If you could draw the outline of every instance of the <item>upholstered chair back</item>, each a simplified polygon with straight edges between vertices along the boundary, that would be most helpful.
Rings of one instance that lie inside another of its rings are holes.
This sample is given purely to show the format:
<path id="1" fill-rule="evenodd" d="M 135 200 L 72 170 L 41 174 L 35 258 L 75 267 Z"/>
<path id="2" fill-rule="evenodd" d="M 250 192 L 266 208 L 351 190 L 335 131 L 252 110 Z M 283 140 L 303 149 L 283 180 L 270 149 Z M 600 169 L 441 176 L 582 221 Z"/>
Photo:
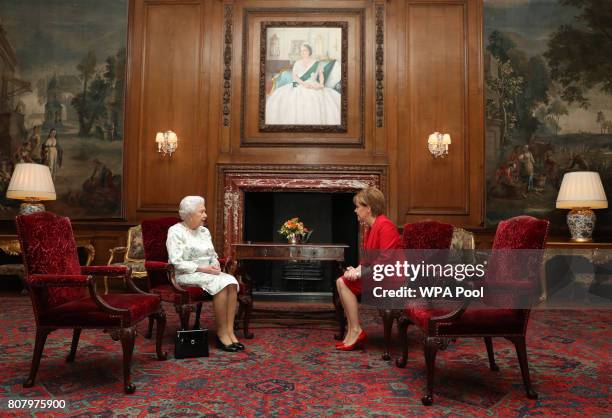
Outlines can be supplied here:
<path id="1" fill-rule="evenodd" d="M 166 244 L 168 229 L 175 224 L 182 221 L 176 217 L 163 217 L 142 221 L 142 234 L 145 258 L 148 263 L 152 261 L 168 263 L 168 254 Z M 166 275 L 158 272 L 149 276 L 149 284 L 153 287 L 159 284 L 166 284 L 167 280 Z"/>
<path id="2" fill-rule="evenodd" d="M 492 248 L 493 252 L 487 268 L 486 281 L 488 287 L 492 290 L 485 293 L 485 303 L 500 307 L 525 306 L 525 300 L 519 301 L 519 298 L 532 298 L 539 294 L 542 250 L 545 246 L 550 221 L 538 219 L 530 216 L 518 216 L 499 223 L 496 232 Z M 509 250 L 534 250 L 532 251 L 511 251 Z"/>
<path id="3" fill-rule="evenodd" d="M 67 217 L 62 217 L 46 211 L 27 215 L 16 216 L 17 233 L 21 246 L 26 275 L 26 280 L 32 274 L 48 274 L 77 275 L 81 274 L 76 245 L 70 221 Z M 31 294 L 34 304 L 44 310 L 78 298 L 84 297 L 86 289 L 81 287 L 56 286 L 44 291 L 33 288 Z"/>
<path id="4" fill-rule="evenodd" d="M 453 226 L 449 224 L 427 220 L 414 223 L 405 224 L 403 230 L 403 249 L 449 249 L 453 238 Z"/>

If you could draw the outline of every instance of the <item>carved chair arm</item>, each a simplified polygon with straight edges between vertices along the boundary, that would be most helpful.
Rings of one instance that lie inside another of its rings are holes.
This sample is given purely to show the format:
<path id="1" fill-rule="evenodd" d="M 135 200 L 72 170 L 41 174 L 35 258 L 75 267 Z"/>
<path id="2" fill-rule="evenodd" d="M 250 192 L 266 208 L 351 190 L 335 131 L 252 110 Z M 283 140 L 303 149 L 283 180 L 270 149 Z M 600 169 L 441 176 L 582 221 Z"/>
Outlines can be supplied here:
<path id="1" fill-rule="evenodd" d="M 111 265 L 117 256 L 121 254 L 125 254 L 127 251 L 127 247 L 123 246 L 121 247 L 116 247 L 112 248 L 109 250 L 110 254 L 109 261 L 108 259 L 107 265 Z"/>
<path id="2" fill-rule="evenodd" d="M 460 307 L 446 314 L 430 318 L 428 326 L 430 334 L 435 334 L 438 322 L 439 323 L 457 321 L 463 314 L 469 305 L 471 301 L 470 299 L 466 299 Z M 471 289 L 474 289 L 474 282 L 470 281 L 465 281 L 460 284 L 465 285 Z"/>
<path id="3" fill-rule="evenodd" d="M 151 277 L 150 272 L 165 272 L 168 280 L 172 287 L 175 292 L 184 295 L 188 295 L 188 291 L 179 285 L 175 277 L 175 269 L 173 264 L 156 261 L 145 261 L 145 268 L 147 271 L 149 277 Z"/>
<path id="4" fill-rule="evenodd" d="M 91 276 L 85 275 L 48 274 L 47 274 L 32 274 L 27 277 L 28 286 L 35 287 L 87 287 L 91 279 Z"/>

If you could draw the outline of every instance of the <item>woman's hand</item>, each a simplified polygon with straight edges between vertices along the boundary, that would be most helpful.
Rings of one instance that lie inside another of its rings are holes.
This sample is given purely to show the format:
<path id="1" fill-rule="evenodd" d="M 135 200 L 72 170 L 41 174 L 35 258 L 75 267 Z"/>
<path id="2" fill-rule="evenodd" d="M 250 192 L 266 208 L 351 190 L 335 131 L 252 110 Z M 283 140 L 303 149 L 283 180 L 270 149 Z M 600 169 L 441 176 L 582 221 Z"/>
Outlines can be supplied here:
<path id="1" fill-rule="evenodd" d="M 196 271 L 199 272 L 216 275 L 219 275 L 221 271 L 219 267 L 220 266 L 213 265 L 209 265 L 211 266 L 199 266 Z"/>
<path id="2" fill-rule="evenodd" d="M 351 266 L 349 266 L 346 270 L 343 276 L 349 280 L 355 280 L 359 278 L 360 278 L 361 272 L 361 267 L 360 265 L 357 269 Z"/>

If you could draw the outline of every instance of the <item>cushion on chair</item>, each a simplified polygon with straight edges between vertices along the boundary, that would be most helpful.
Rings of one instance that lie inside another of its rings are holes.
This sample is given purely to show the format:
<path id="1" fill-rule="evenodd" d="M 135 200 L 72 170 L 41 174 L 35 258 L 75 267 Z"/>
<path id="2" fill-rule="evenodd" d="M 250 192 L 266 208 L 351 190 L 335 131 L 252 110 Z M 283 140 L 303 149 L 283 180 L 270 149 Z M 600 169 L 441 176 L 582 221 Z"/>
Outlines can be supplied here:
<path id="1" fill-rule="evenodd" d="M 126 261 L 138 261 L 143 262 L 145 258 L 144 248 L 142 234 L 142 229 L 141 224 L 133 227 L 129 228 L 128 232 L 127 247 L 125 258 Z"/>
<path id="2" fill-rule="evenodd" d="M 87 297 L 62 304 L 53 308 L 40 317 L 41 325 L 74 326 L 118 326 L 120 322 L 120 318 L 113 318 L 110 314 L 103 311 L 99 308 L 91 297 Z M 160 301 L 159 297 L 139 294 L 109 294 L 100 296 L 106 303 L 115 308 L 126 309 L 130 310 L 130 323 L 125 325 L 135 324 L 146 317 L 159 309 Z"/>
<path id="3" fill-rule="evenodd" d="M 150 289 L 150 292 L 160 295 L 161 299 L 166 302 L 170 302 L 174 303 L 175 299 L 178 295 L 170 284 L 156 286 Z M 188 286 L 190 287 L 182 287 L 188 292 L 190 301 L 197 301 L 210 300 L 211 296 L 200 287 Z"/>
<path id="4" fill-rule="evenodd" d="M 502 335 L 521 334 L 525 323 L 525 311 L 521 310 L 505 309 L 487 309 L 484 305 L 477 303 L 471 303 L 461 317 L 457 320 L 439 323 L 437 331 L 437 335 L 493 335 L 497 334 Z M 429 309 L 422 307 L 414 307 L 412 306 L 406 309 L 406 313 L 409 319 L 416 325 L 424 330 L 428 329 L 430 318 L 444 315 L 449 313 L 449 310 L 435 309 Z"/>
<path id="5" fill-rule="evenodd" d="M 67 217 L 62 217 L 46 211 L 27 215 L 16 216 L 16 225 L 26 269 L 26 274 L 61 274 L 76 275 L 81 274 L 76 245 L 70 221 Z M 51 307 L 85 296 L 85 289 L 77 287 L 55 287 L 47 289 L 46 306 Z"/>
<path id="6" fill-rule="evenodd" d="M 405 224 L 403 231 L 403 247 L 406 249 L 446 249 L 450 248 L 451 242 L 453 235 L 453 227 L 452 225 L 435 221 L 420 221 L 420 222 Z"/>

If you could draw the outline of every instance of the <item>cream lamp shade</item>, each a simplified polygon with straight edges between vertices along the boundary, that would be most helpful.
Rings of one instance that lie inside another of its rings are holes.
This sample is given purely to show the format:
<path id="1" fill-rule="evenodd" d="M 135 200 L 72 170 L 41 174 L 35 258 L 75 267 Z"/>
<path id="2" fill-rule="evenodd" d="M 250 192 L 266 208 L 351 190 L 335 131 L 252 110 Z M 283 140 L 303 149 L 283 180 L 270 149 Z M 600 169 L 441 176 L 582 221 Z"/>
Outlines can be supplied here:
<path id="1" fill-rule="evenodd" d="M 47 200 L 56 200 L 56 194 L 49 167 L 45 165 L 30 163 L 20 163 L 15 166 L 6 194 L 7 198 L 14 199 L 25 200 L 21 205 L 20 212 L 23 215 L 37 212 L 44 211 L 44 206 L 38 201 Z"/>
<path id="2" fill-rule="evenodd" d="M 581 172 L 569 172 L 564 175 L 558 196 L 556 202 L 556 207 L 562 209 L 584 208 L 597 209 L 607 208 L 608 204 L 601 179 L 598 172 L 579 171 Z"/>

